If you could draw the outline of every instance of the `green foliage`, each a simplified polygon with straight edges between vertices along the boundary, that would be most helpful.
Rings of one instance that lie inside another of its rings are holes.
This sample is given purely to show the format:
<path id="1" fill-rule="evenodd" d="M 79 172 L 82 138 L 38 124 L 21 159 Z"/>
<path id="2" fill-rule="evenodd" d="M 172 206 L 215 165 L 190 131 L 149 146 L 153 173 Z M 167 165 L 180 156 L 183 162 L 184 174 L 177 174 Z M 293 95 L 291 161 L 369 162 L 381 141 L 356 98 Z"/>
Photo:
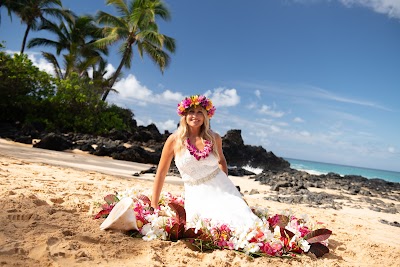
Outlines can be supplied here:
<path id="1" fill-rule="evenodd" d="M 125 123 L 126 117 L 120 115 L 124 113 L 123 109 L 113 106 L 109 107 L 106 102 L 101 100 L 102 90 L 96 87 L 90 79 L 86 77 L 81 77 L 76 73 L 72 73 L 69 78 L 57 81 L 57 93 L 50 101 L 56 111 L 53 115 L 51 127 L 63 131 L 71 131 L 85 133 L 93 133 L 100 134 L 108 132 L 112 129 L 125 130 L 129 129 L 129 125 Z"/>
<path id="2" fill-rule="evenodd" d="M 132 112 L 128 109 L 124 109 L 114 105 L 109 105 L 100 98 L 105 89 L 94 82 L 87 76 L 81 76 L 73 71 L 67 79 L 56 79 L 45 72 L 41 71 L 24 55 L 15 54 L 13 56 L 0 51 L 0 122 L 14 122 L 19 121 L 22 125 L 43 124 L 47 130 L 65 132 L 70 131 L 95 134 L 103 134 L 113 129 L 122 130 L 132 130 L 136 125 Z"/>
<path id="3" fill-rule="evenodd" d="M 0 121 L 22 121 L 27 115 L 29 113 L 35 112 L 32 106 L 37 106 L 45 102 L 48 97 L 54 95 L 55 90 L 52 77 L 45 72 L 41 71 L 33 65 L 26 55 L 22 55 L 16 54 L 12 56 L 4 52 L 0 52 Z"/>

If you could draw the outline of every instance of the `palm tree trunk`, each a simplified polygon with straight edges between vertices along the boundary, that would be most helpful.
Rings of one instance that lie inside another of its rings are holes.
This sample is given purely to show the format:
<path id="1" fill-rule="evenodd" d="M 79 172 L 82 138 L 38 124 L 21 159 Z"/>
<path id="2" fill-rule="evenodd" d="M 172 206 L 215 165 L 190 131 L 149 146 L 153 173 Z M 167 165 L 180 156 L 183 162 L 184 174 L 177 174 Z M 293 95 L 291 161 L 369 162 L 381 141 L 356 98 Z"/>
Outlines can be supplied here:
<path id="1" fill-rule="evenodd" d="M 121 71 L 125 61 L 125 56 L 123 56 L 119 65 L 113 76 L 112 80 L 111 80 L 109 85 L 108 87 L 103 94 L 102 99 L 102 101 L 105 101 L 108 95 L 116 81 Z"/>
<path id="2" fill-rule="evenodd" d="M 29 23 L 27 26 L 27 28 L 25 32 L 22 44 L 21 51 L 20 53 L 23 54 L 24 52 L 24 51 L 26 44 L 27 38 L 31 27 Z"/>

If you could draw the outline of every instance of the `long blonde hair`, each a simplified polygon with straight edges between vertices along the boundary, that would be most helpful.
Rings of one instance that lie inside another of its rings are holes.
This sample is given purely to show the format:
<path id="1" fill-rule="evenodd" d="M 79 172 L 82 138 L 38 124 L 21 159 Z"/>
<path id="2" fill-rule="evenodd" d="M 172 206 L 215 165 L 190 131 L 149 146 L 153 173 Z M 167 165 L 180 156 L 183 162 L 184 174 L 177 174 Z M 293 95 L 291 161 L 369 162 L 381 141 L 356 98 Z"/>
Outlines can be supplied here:
<path id="1" fill-rule="evenodd" d="M 186 121 L 187 114 L 183 115 L 180 120 L 179 126 L 175 133 L 175 153 L 181 153 L 185 147 L 185 142 L 189 136 L 189 128 Z M 203 113 L 204 119 L 202 126 L 201 124 L 200 135 L 200 136 L 204 145 L 204 140 L 206 140 L 210 141 L 213 145 L 213 153 L 218 159 L 219 157 L 218 151 L 215 145 L 216 140 L 213 132 L 210 128 L 210 120 L 205 109 L 202 108 L 201 111 Z"/>

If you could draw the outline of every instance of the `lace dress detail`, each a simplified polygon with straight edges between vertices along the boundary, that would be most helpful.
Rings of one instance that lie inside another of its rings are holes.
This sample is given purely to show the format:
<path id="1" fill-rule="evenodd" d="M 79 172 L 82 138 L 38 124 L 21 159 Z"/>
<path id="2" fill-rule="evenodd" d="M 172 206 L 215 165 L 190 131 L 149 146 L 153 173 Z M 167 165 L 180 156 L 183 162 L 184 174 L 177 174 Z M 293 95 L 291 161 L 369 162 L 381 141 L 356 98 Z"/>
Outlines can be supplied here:
<path id="1" fill-rule="evenodd" d="M 175 163 L 181 175 L 185 188 L 185 207 L 187 220 L 189 221 L 197 216 L 204 219 L 209 219 L 214 222 L 219 223 L 224 223 L 228 224 L 232 227 L 251 227 L 259 218 L 253 214 L 251 210 L 242 198 L 240 193 L 225 173 L 219 169 L 218 161 L 214 154 L 210 153 L 208 157 L 197 160 L 186 148 L 182 153 L 175 156 Z"/>

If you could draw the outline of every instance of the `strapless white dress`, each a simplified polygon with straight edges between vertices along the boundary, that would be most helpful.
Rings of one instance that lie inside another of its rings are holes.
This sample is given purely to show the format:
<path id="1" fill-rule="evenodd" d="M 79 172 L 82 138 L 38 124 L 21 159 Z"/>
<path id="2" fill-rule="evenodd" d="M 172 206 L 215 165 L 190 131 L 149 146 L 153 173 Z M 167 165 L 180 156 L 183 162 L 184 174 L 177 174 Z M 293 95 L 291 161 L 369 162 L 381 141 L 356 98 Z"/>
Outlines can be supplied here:
<path id="1" fill-rule="evenodd" d="M 251 210 L 247 204 L 243 199 L 239 191 L 225 173 L 219 167 L 217 159 L 212 152 L 204 159 L 197 160 L 187 149 L 180 154 L 175 156 L 175 163 L 182 177 L 185 189 L 185 202 L 186 218 L 188 222 L 198 217 L 202 219 L 208 219 L 215 223 L 224 223 L 229 225 L 234 228 L 250 228 L 256 221 L 260 220 Z"/>

